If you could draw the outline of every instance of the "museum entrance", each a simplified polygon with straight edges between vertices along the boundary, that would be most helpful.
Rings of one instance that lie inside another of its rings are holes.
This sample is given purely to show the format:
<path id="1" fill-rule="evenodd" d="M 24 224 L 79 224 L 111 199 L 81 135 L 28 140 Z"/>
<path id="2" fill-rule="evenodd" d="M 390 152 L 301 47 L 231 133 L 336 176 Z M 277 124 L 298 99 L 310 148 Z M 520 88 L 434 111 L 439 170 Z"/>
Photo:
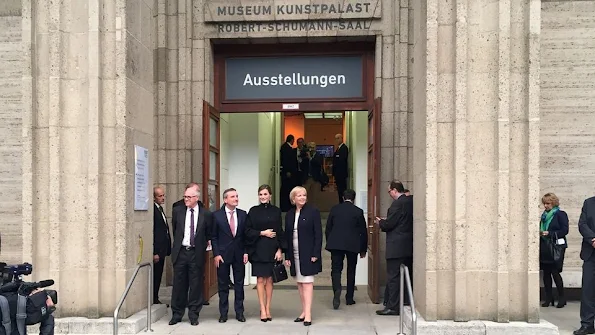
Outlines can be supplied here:
<path id="1" fill-rule="evenodd" d="M 264 133 L 272 132 L 274 139 L 269 149 L 278 155 L 279 147 L 275 144 L 284 142 L 287 125 L 286 118 L 293 116 L 320 115 L 340 113 L 342 121 L 347 113 L 353 113 L 364 120 L 366 126 L 364 143 L 363 155 L 367 157 L 366 172 L 363 182 L 363 192 L 359 191 L 356 203 L 367 212 L 367 219 L 370 223 L 378 214 L 378 203 L 380 152 L 380 98 L 374 99 L 374 43 L 359 43 L 315 44 L 274 44 L 252 45 L 248 48 L 244 45 L 213 45 L 215 58 L 214 67 L 214 104 L 203 102 L 203 142 L 205 146 L 203 153 L 203 197 L 208 207 L 217 209 L 221 207 L 222 174 L 228 173 L 222 167 L 222 161 L 226 162 L 225 154 L 236 141 L 221 141 L 222 129 L 231 117 L 241 114 L 269 114 L 273 124 L 275 118 L 282 121 L 281 131 L 272 128 L 258 128 L 253 137 Z M 372 224 L 368 224 L 367 282 L 370 299 L 375 303 L 379 303 L 379 265 L 378 252 L 379 232 Z M 208 261 L 206 273 L 205 290 L 209 297 L 216 293 L 216 274 L 212 261 Z M 277 193 L 280 185 L 278 156 L 276 157 L 268 179 L 262 172 L 258 181 L 265 180 L 274 185 Z M 329 151 L 332 145 L 325 142 L 313 149 L 319 152 Z M 254 154 L 258 156 L 259 146 L 245 151 L 255 150 Z M 244 126 L 248 129 L 250 122 L 245 118 Z M 244 194 L 245 198 L 252 197 L 255 192 Z M 230 180 L 236 172 L 228 170 Z M 326 121 L 318 121 L 321 125 Z"/>

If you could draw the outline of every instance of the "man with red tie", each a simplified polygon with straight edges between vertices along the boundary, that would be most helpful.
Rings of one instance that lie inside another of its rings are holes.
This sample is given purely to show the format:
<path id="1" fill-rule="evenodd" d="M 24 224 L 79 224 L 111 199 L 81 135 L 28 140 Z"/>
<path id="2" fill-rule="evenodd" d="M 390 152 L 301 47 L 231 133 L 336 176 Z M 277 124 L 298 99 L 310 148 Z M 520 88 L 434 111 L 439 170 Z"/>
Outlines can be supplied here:
<path id="1" fill-rule="evenodd" d="M 223 196 L 224 206 L 213 213 L 213 221 L 211 241 L 215 264 L 217 269 L 219 304 L 220 317 L 218 322 L 223 323 L 227 321 L 228 317 L 229 301 L 228 303 L 230 267 L 233 269 L 235 301 L 234 306 L 236 319 L 240 322 L 245 322 L 243 300 L 244 302 L 244 289 L 243 285 L 245 274 L 245 265 L 248 260 L 244 241 L 246 237 L 244 233 L 246 225 L 247 213 L 242 210 L 237 208 L 238 202 L 238 194 L 235 189 L 231 188 L 223 191 Z"/>

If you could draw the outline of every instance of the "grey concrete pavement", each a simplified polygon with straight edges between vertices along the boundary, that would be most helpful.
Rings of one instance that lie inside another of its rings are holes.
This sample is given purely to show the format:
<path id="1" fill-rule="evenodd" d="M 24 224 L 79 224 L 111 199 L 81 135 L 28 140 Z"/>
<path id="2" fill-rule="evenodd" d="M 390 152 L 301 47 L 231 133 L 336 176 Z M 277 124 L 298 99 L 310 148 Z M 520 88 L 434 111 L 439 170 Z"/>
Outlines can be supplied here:
<path id="1" fill-rule="evenodd" d="M 580 327 L 580 312 L 579 314 L 580 302 L 578 301 L 571 301 L 563 308 L 559 309 L 551 306 L 549 307 L 540 307 L 540 317 L 556 325 L 559 329 L 560 335 L 571 335 L 573 331 Z"/>

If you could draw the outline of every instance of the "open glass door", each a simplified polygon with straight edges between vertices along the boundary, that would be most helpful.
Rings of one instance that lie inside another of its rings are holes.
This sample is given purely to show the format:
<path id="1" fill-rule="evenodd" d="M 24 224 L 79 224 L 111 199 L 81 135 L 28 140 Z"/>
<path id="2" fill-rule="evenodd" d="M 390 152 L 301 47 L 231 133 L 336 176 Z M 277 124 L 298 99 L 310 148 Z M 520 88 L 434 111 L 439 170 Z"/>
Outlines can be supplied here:
<path id="1" fill-rule="evenodd" d="M 368 293 L 370 298 L 373 303 L 379 303 L 379 228 L 374 223 L 375 216 L 379 216 L 378 209 L 378 190 L 380 179 L 380 125 L 381 103 L 380 98 L 376 98 L 373 106 L 368 115 L 368 181 L 367 191 L 368 195 L 367 214 L 368 224 L 368 248 L 367 252 L 368 256 Z"/>
<path id="2" fill-rule="evenodd" d="M 220 207 L 220 113 L 205 101 L 203 101 L 203 178 L 202 183 L 203 187 L 202 194 L 202 200 L 206 208 L 212 212 L 216 210 Z M 217 292 L 217 275 L 214 263 L 212 250 L 208 250 L 205 259 L 206 264 L 204 265 L 205 273 L 204 291 L 203 292 L 206 301 Z"/>

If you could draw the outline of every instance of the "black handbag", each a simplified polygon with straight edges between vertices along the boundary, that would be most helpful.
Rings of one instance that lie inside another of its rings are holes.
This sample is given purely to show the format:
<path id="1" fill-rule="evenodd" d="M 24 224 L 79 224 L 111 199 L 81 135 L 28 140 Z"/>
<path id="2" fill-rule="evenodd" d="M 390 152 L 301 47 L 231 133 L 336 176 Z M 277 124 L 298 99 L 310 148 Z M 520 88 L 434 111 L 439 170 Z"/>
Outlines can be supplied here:
<path id="1" fill-rule="evenodd" d="M 286 280 L 288 277 L 287 271 L 285 265 L 281 262 L 276 262 L 273 267 L 273 275 L 272 273 L 273 282 L 276 283 Z"/>
<path id="2" fill-rule="evenodd" d="M 567 246 L 566 238 L 559 239 L 557 235 L 545 239 L 545 245 L 548 258 L 546 258 L 550 261 L 546 263 L 554 264 L 558 270 L 558 272 L 562 272 L 563 268 L 565 253 Z"/>

